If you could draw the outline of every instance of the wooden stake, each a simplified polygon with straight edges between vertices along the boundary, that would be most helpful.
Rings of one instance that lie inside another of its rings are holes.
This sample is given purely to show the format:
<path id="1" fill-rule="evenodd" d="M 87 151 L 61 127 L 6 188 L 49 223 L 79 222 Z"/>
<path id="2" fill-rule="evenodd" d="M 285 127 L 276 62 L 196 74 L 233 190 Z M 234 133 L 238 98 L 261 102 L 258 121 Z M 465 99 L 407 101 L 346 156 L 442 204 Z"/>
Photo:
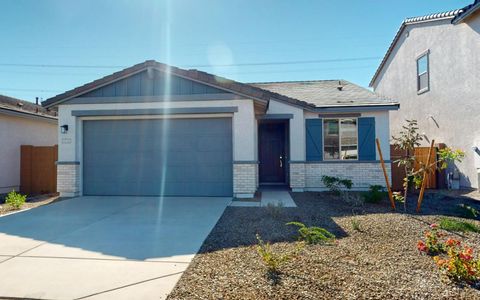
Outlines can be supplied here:
<path id="1" fill-rule="evenodd" d="M 417 213 L 420 212 L 421 205 L 423 200 L 424 192 L 426 184 L 427 174 L 429 172 L 427 172 L 430 165 L 432 151 L 434 146 L 434 140 L 432 140 L 428 154 L 426 166 L 425 171 L 424 169 L 422 184 L 421 189 L 418 200 L 417 201 L 417 207 L 416 211 Z"/>
<path id="2" fill-rule="evenodd" d="M 376 138 L 377 149 L 378 149 L 379 154 L 383 172 L 385 178 L 386 184 L 388 191 L 389 197 L 393 211 L 394 210 L 396 209 L 395 203 L 393 198 L 393 194 L 391 188 L 386 170 L 385 165 L 383 158 L 383 156 L 381 150 L 380 143 L 378 138 Z"/>

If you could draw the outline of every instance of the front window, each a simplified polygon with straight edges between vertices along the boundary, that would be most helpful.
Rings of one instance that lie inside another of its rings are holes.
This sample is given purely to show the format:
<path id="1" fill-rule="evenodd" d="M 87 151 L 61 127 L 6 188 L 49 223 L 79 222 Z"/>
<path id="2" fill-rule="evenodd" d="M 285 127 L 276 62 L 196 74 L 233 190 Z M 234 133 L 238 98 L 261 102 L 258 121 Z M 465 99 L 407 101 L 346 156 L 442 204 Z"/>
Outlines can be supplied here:
<path id="1" fill-rule="evenodd" d="M 419 57 L 417 60 L 417 92 L 421 92 L 428 91 L 429 89 L 429 59 L 428 52 Z"/>
<path id="2" fill-rule="evenodd" d="M 353 118 L 346 118 L 342 119 L 324 119 L 324 160 L 354 160 L 358 159 L 357 125 L 357 119 Z"/>

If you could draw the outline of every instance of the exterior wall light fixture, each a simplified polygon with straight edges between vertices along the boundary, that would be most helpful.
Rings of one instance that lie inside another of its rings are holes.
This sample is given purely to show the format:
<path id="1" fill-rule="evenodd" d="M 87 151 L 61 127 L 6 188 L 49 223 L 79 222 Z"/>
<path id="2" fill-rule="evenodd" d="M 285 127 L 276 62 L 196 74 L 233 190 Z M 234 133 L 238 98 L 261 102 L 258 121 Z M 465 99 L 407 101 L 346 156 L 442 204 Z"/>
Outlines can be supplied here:
<path id="1" fill-rule="evenodd" d="M 68 125 L 62 125 L 61 127 L 60 125 L 61 131 L 62 134 L 66 134 L 68 131 Z"/>

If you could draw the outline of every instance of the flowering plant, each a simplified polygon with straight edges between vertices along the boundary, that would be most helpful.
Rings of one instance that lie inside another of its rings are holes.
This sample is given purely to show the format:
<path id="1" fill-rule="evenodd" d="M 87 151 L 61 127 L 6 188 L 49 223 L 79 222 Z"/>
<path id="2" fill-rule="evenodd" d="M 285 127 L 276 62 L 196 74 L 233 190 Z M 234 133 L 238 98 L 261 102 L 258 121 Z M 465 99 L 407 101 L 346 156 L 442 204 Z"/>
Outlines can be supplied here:
<path id="1" fill-rule="evenodd" d="M 445 235 L 438 231 L 438 224 L 431 224 L 430 227 L 431 230 L 425 232 L 425 236 L 426 242 L 418 241 L 417 245 L 417 249 L 421 252 L 425 253 L 428 255 L 437 255 L 445 252 L 445 244 L 439 240 Z"/>
<path id="2" fill-rule="evenodd" d="M 474 258 L 473 249 L 467 246 L 462 246 L 460 241 L 452 239 L 448 239 L 445 243 L 447 250 L 447 254 L 448 258 L 444 259 L 437 256 L 433 258 L 440 270 L 442 270 L 450 278 L 456 281 L 464 281 L 471 284 L 479 280 L 480 278 L 480 260 Z"/>

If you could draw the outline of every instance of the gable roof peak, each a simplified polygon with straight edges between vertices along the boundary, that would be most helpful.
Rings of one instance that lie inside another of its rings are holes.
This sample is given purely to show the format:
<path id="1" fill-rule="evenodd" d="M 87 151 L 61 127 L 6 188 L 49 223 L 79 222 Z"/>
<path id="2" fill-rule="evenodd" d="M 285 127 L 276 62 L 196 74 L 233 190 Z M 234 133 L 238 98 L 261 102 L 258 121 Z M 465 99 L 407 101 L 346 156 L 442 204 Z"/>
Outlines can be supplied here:
<path id="1" fill-rule="evenodd" d="M 272 93 L 257 87 L 252 86 L 208 73 L 194 69 L 188 70 L 179 68 L 152 60 L 147 60 L 137 64 L 83 85 L 52 97 L 41 103 L 45 107 L 52 107 L 70 99 L 80 96 L 104 86 L 151 68 L 176 76 L 208 85 L 242 96 L 256 100 L 265 104 L 269 101 Z M 294 102 L 299 101 L 285 96 L 284 101 Z"/>
<path id="2" fill-rule="evenodd" d="M 373 76 L 369 84 L 369 87 L 373 87 L 373 85 L 388 59 L 395 46 L 399 39 L 401 34 L 406 26 L 419 23 L 436 21 L 450 19 L 452 24 L 455 25 L 480 8 L 480 0 L 475 0 L 473 3 L 462 8 L 452 10 L 443 12 L 414 17 L 410 17 L 403 20 L 393 40 L 389 46 L 383 58 Z"/>

